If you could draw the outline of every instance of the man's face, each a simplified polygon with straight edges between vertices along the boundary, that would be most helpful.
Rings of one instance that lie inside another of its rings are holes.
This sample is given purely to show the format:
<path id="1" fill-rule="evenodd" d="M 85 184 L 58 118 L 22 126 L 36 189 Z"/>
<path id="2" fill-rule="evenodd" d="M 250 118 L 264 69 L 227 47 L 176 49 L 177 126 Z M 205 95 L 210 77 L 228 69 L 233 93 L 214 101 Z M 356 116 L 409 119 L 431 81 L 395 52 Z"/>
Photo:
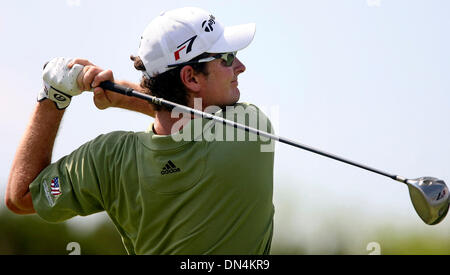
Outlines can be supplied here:
<path id="1" fill-rule="evenodd" d="M 240 92 L 238 88 L 238 75 L 246 70 L 245 66 L 244 66 L 237 57 L 231 66 L 227 67 L 225 61 L 221 59 L 216 59 L 208 63 L 207 66 L 208 75 L 202 75 L 201 90 L 198 96 L 202 97 L 204 107 L 213 105 L 221 107 L 232 105 L 239 101 L 240 96 Z"/>

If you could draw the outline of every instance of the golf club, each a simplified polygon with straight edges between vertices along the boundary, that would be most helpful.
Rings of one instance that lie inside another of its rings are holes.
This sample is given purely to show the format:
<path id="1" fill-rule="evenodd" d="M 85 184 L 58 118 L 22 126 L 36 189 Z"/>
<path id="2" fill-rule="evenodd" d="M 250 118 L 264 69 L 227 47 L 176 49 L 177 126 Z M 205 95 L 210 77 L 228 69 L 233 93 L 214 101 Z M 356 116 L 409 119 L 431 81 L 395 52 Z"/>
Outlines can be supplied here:
<path id="1" fill-rule="evenodd" d="M 124 95 L 131 96 L 146 100 L 155 104 L 179 108 L 181 111 L 218 122 L 259 135 L 299 148 L 330 158 L 382 175 L 403 183 L 407 185 L 409 190 L 411 201 L 417 213 L 426 224 L 433 225 L 438 223 L 444 219 L 448 211 L 450 202 L 450 196 L 448 188 L 443 180 L 432 177 L 423 177 L 415 179 L 408 179 L 401 176 L 388 173 L 323 151 L 288 139 L 253 128 L 207 113 L 159 98 L 141 93 L 109 81 L 105 81 L 99 85 L 103 89 L 119 93 Z"/>

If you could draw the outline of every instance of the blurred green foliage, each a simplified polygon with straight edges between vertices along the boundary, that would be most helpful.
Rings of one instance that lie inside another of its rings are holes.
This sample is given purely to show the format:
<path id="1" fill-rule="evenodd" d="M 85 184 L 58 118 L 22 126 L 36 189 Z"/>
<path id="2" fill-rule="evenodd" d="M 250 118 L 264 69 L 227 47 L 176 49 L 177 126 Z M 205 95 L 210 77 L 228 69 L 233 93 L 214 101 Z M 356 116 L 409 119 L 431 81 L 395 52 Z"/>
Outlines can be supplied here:
<path id="1" fill-rule="evenodd" d="M 410 232 L 394 230 L 390 228 L 384 228 L 378 230 L 376 239 L 378 240 L 382 248 L 382 254 L 387 255 L 450 255 L 450 228 L 447 235 L 415 232 Z"/>
<path id="2" fill-rule="evenodd" d="M 67 245 L 72 242 L 80 243 L 81 255 L 120 255 L 127 254 L 122 244 L 120 236 L 112 222 L 108 221 L 103 222 L 96 226 L 94 230 L 84 230 L 78 231 L 67 223 L 47 223 L 36 215 L 21 216 L 13 214 L 4 208 L 0 208 L 0 255 L 37 255 L 41 254 L 50 255 L 68 255 L 73 250 L 67 250 Z M 380 245 L 380 254 L 399 254 L 403 255 L 416 254 L 450 255 L 450 235 L 418 233 L 401 231 L 387 227 L 378 228 L 375 234 L 371 234 L 357 241 L 342 230 L 335 228 L 330 233 L 333 237 L 321 243 L 319 248 L 312 250 L 304 245 L 290 241 L 289 236 L 274 239 L 271 252 L 273 255 L 322 254 L 368 254 L 372 251 L 365 246 L 375 240 Z"/>
<path id="3" fill-rule="evenodd" d="M 30 215 L 20 216 L 12 213 L 5 209 L 0 209 L 0 254 L 29 255 L 68 255 L 73 250 L 66 250 L 67 246 L 70 242 L 76 242 L 80 244 L 81 254 L 86 255 L 119 255 L 126 254 L 120 236 L 112 222 L 106 222 L 96 227 L 94 231 L 88 233 L 84 232 L 78 232 L 72 229 L 65 223 L 47 223 L 36 215 Z"/>

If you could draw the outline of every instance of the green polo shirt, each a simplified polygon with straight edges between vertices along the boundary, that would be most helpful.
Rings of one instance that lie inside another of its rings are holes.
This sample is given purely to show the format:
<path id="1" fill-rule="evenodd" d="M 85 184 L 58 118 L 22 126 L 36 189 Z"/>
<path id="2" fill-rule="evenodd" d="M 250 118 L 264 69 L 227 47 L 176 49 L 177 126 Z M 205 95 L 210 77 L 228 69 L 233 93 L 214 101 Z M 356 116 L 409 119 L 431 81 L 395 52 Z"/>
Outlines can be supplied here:
<path id="1" fill-rule="evenodd" d="M 192 120 L 180 131 L 174 135 L 164 136 L 155 134 L 151 127 L 145 132 L 129 132 L 119 131 L 99 136 L 44 169 L 30 186 L 34 207 L 40 217 L 49 222 L 60 222 L 77 215 L 84 216 L 106 210 L 122 237 L 125 248 L 129 254 L 269 254 L 273 230 L 273 163 L 274 159 L 273 142 L 207 119 L 196 118 Z M 271 125 L 266 116 L 254 105 L 239 103 L 236 107 L 245 108 L 245 122 L 240 115 L 235 115 L 233 120 L 271 132 Z M 220 110 L 214 114 L 226 118 L 230 111 Z M 256 116 L 258 122 L 255 126 L 252 116 Z"/>

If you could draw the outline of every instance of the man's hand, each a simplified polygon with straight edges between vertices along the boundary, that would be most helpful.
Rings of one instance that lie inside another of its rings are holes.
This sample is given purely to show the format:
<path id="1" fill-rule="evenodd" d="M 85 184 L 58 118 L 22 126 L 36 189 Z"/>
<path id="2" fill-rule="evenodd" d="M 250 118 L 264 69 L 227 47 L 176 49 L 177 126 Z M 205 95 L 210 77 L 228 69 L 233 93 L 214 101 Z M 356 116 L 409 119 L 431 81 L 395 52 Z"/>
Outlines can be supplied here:
<path id="1" fill-rule="evenodd" d="M 69 106 L 72 97 L 81 94 L 81 91 L 76 83 L 76 79 L 83 67 L 80 65 L 73 66 L 69 69 L 67 65 L 71 60 L 61 57 L 53 59 L 44 66 L 42 77 L 43 77 L 44 84 L 42 90 L 38 94 L 38 101 L 42 101 L 46 99 L 52 100 L 56 105 L 58 109 L 64 109 Z"/>
<path id="2" fill-rule="evenodd" d="M 104 81 L 110 80 L 109 81 L 114 82 L 114 77 L 111 70 L 104 70 L 85 59 L 74 59 L 67 65 L 70 69 L 77 64 L 84 66 L 77 79 L 78 86 L 83 90 L 89 90 L 94 92 L 94 103 L 98 109 L 102 110 L 111 107 L 115 107 L 138 112 L 154 117 L 155 113 L 152 105 L 148 101 L 120 94 L 110 91 L 102 89 L 99 85 Z M 143 88 L 138 84 L 125 81 L 116 81 L 117 84 L 123 85 L 131 88 L 135 90 L 143 92 Z"/>
<path id="3" fill-rule="evenodd" d="M 93 91 L 94 95 L 94 103 L 98 109 L 102 110 L 111 107 L 118 107 L 120 104 L 121 96 L 111 92 L 107 91 L 98 86 L 100 83 L 108 80 L 112 82 L 114 81 L 114 77 L 111 70 L 104 70 L 85 59 L 73 59 L 68 65 L 69 69 L 74 66 L 79 65 L 85 66 L 79 74 L 77 80 L 78 86 L 83 90 L 89 91 Z"/>

